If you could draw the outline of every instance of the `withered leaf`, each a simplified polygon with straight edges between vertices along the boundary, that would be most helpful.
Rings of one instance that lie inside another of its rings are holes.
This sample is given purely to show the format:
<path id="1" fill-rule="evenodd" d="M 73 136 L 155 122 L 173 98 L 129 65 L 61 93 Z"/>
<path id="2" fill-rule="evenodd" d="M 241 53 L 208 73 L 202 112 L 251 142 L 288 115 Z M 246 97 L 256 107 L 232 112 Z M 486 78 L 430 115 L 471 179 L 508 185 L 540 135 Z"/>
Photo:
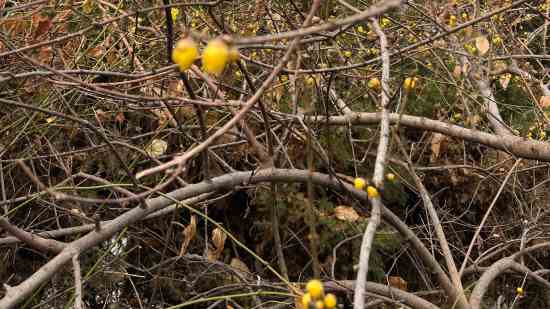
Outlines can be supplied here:
<path id="1" fill-rule="evenodd" d="M 347 206 L 337 206 L 334 210 L 336 218 L 342 221 L 350 222 L 354 222 L 358 220 L 360 217 L 358 213 L 351 207 Z"/>

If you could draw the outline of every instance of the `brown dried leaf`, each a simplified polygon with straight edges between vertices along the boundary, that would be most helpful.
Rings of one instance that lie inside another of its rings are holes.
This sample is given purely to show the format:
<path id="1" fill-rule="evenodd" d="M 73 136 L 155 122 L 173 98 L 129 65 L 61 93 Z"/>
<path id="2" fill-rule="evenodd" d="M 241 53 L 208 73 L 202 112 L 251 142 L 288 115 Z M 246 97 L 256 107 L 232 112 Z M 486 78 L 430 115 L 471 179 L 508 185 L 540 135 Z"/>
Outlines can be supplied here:
<path id="1" fill-rule="evenodd" d="M 168 147 L 168 143 L 166 141 L 159 139 L 153 139 L 149 145 L 145 148 L 145 150 L 149 156 L 155 158 L 159 157 L 165 153 Z"/>
<path id="2" fill-rule="evenodd" d="M 550 96 L 541 96 L 540 101 L 539 99 L 539 104 L 541 108 L 545 108 L 550 107 Z"/>
<path id="3" fill-rule="evenodd" d="M 398 276 L 389 276 L 388 279 L 389 285 L 396 288 L 400 289 L 404 291 L 407 291 L 407 288 L 408 284 L 402 277 Z"/>
<path id="4" fill-rule="evenodd" d="M 196 216 L 191 216 L 191 217 L 189 225 L 187 225 L 183 232 L 183 239 L 179 255 L 182 256 L 186 253 L 188 247 L 191 241 L 195 237 L 196 233 L 196 229 L 197 223 Z"/>
<path id="5" fill-rule="evenodd" d="M 455 65 L 454 69 L 452 74 L 454 78 L 459 78 L 461 76 L 462 72 L 462 66 L 460 65 Z"/>
<path id="6" fill-rule="evenodd" d="M 104 53 L 104 49 L 102 45 L 97 45 L 96 47 L 89 49 L 87 53 L 88 55 L 89 56 L 93 58 L 98 58 Z"/>
<path id="7" fill-rule="evenodd" d="M 47 64 L 48 63 L 52 60 L 53 54 L 53 50 L 51 46 L 43 46 L 45 47 L 41 47 L 38 56 L 38 60 L 43 63 Z"/>
<path id="8" fill-rule="evenodd" d="M 485 55 L 489 50 L 490 48 L 490 44 L 488 40 L 485 36 L 480 36 L 475 39 L 475 44 L 478 51 L 481 56 Z"/>
<path id="9" fill-rule="evenodd" d="M 503 89 L 507 89 L 508 86 L 512 76 L 511 74 L 504 74 L 499 77 L 499 81 Z"/>
<path id="10" fill-rule="evenodd" d="M 118 125 L 122 125 L 124 122 L 126 120 L 123 112 L 117 112 L 115 116 L 115 121 Z"/>
<path id="11" fill-rule="evenodd" d="M 481 121 L 481 117 L 477 114 L 473 114 L 475 115 L 468 116 L 465 122 L 468 126 L 474 127 L 478 125 Z"/>
<path id="12" fill-rule="evenodd" d="M 440 133 L 435 133 L 432 135 L 431 144 L 431 148 L 432 154 L 430 159 L 432 162 L 436 160 L 440 155 L 443 147 L 442 147 L 447 138 L 446 136 Z"/>
<path id="13" fill-rule="evenodd" d="M 466 75 L 468 74 L 470 69 L 470 65 L 469 62 L 467 62 L 463 64 L 462 69 L 462 73 Z"/>
<path id="14" fill-rule="evenodd" d="M 227 235 L 219 228 L 215 228 L 212 232 L 212 241 L 214 245 L 217 249 L 221 248 L 223 250 L 225 242 L 227 238 Z"/>
<path id="15" fill-rule="evenodd" d="M 33 21 L 33 25 L 37 25 L 36 26 L 34 33 L 34 38 L 36 38 L 48 32 L 52 26 L 53 25 L 52 21 L 49 17 L 41 15 L 34 15 L 32 19 Z"/>
<path id="16" fill-rule="evenodd" d="M 354 222 L 358 220 L 360 217 L 358 213 L 351 207 L 347 206 L 337 206 L 334 210 L 336 218 L 342 221 L 350 222 Z"/>
<path id="17" fill-rule="evenodd" d="M 243 273 L 251 273 L 250 269 L 248 267 L 244 262 L 239 259 L 235 257 L 231 259 L 230 264 L 231 267 Z"/>

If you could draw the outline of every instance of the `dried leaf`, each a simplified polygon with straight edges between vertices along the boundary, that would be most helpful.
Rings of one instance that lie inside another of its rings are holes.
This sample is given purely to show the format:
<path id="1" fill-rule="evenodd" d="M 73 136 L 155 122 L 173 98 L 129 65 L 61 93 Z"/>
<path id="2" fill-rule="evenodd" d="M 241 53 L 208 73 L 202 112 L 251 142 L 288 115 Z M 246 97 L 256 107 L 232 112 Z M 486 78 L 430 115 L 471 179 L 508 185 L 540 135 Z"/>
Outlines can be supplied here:
<path id="1" fill-rule="evenodd" d="M 448 138 L 444 135 L 440 133 L 435 133 L 432 135 L 431 144 L 431 149 L 432 153 L 431 158 L 432 163 L 434 161 L 440 156 L 443 142 Z"/>
<path id="2" fill-rule="evenodd" d="M 358 220 L 360 217 L 356 211 L 351 207 L 347 206 L 337 206 L 334 210 L 336 218 L 342 221 L 350 222 L 354 222 Z"/>
<path id="3" fill-rule="evenodd" d="M 93 48 L 89 49 L 87 53 L 88 55 L 89 56 L 93 58 L 98 58 L 104 53 L 104 49 L 102 45 L 100 44 Z"/>
<path id="4" fill-rule="evenodd" d="M 463 64 L 462 68 L 462 72 L 465 76 L 466 75 L 468 74 L 470 70 L 470 66 L 469 62 L 467 62 Z"/>
<path id="5" fill-rule="evenodd" d="M 115 116 L 115 121 L 118 125 L 122 125 L 124 122 L 126 120 L 123 112 L 117 112 L 117 114 Z"/>
<path id="6" fill-rule="evenodd" d="M 168 143 L 166 141 L 159 139 L 153 139 L 151 143 L 147 146 L 145 150 L 149 156 L 156 158 L 164 154 L 166 151 L 168 147 Z"/>
<path id="7" fill-rule="evenodd" d="M 53 25 L 52 21 L 49 17 L 40 15 L 37 15 L 33 16 L 33 25 L 37 25 L 36 26 L 34 33 L 34 38 L 36 38 L 48 32 L 52 26 Z"/>
<path id="8" fill-rule="evenodd" d="M 91 14 L 93 12 L 94 6 L 94 2 L 96 1 L 90 0 L 85 0 L 83 4 L 82 5 L 82 9 L 85 14 Z"/>
<path id="9" fill-rule="evenodd" d="M 246 264 L 239 259 L 235 257 L 231 259 L 230 264 L 231 267 L 243 273 L 251 273 L 250 269 L 248 268 Z"/>
<path id="10" fill-rule="evenodd" d="M 475 44 L 478 51 L 481 56 L 485 55 L 489 50 L 490 48 L 490 44 L 488 40 L 485 36 L 480 36 L 475 39 Z"/>
<path id="11" fill-rule="evenodd" d="M 220 228 L 217 228 L 212 231 L 212 242 L 214 247 L 213 251 L 209 248 L 207 255 L 209 261 L 215 261 L 219 259 L 223 251 L 225 243 L 227 236 Z"/>
<path id="12" fill-rule="evenodd" d="M 212 241 L 214 245 L 217 248 L 221 248 L 223 251 L 224 246 L 227 236 L 220 228 L 215 228 L 212 232 Z"/>
<path id="13" fill-rule="evenodd" d="M 389 276 L 388 278 L 388 282 L 390 286 L 397 288 L 404 291 L 407 291 L 407 287 L 408 285 L 407 283 L 402 277 L 398 276 Z"/>
<path id="14" fill-rule="evenodd" d="M 186 253 L 188 247 L 191 241 L 195 237 L 196 233 L 196 229 L 197 223 L 196 216 L 191 216 L 191 217 L 189 225 L 187 225 L 183 232 L 183 239 L 182 244 L 180 248 L 180 251 L 179 255 L 182 256 Z"/>
<path id="15" fill-rule="evenodd" d="M 539 104 L 541 108 L 545 108 L 550 107 L 550 96 L 541 96 L 540 101 L 539 99 Z"/>
<path id="16" fill-rule="evenodd" d="M 461 76 L 462 72 L 462 66 L 460 65 L 456 65 L 454 68 L 453 72 L 452 74 L 454 78 L 459 78 Z"/>
<path id="17" fill-rule="evenodd" d="M 51 46 L 45 46 L 41 48 L 40 49 L 38 56 L 38 60 L 43 63 L 47 64 L 47 63 L 51 62 L 51 61 L 53 57 L 53 50 Z"/>
<path id="18" fill-rule="evenodd" d="M 504 74 L 499 77 L 499 81 L 503 89 L 507 89 L 508 86 L 512 76 L 511 74 Z"/>

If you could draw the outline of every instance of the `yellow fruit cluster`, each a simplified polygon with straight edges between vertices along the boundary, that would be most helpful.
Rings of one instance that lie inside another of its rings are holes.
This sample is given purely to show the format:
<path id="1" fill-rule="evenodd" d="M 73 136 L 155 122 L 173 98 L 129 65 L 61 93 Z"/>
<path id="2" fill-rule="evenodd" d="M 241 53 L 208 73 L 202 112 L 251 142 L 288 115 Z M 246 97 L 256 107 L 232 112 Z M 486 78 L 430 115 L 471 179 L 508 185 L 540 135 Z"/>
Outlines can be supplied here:
<path id="1" fill-rule="evenodd" d="M 324 291 L 322 283 L 318 280 L 310 280 L 306 286 L 306 292 L 301 299 L 302 309 L 309 309 L 313 308 L 318 309 L 330 309 L 335 308 L 337 304 L 337 300 L 335 295 L 330 293 L 324 295 Z"/>
<path id="2" fill-rule="evenodd" d="M 235 47 L 229 46 L 224 40 L 217 38 L 209 42 L 203 52 L 202 59 L 202 65 L 204 70 L 209 74 L 218 75 L 222 73 L 226 65 L 231 62 L 237 61 L 239 57 L 239 52 Z M 178 64 L 180 71 L 184 71 L 190 68 L 193 63 L 199 55 L 198 46 L 192 38 L 188 37 L 177 42 L 172 53 L 172 59 L 174 63 Z"/>

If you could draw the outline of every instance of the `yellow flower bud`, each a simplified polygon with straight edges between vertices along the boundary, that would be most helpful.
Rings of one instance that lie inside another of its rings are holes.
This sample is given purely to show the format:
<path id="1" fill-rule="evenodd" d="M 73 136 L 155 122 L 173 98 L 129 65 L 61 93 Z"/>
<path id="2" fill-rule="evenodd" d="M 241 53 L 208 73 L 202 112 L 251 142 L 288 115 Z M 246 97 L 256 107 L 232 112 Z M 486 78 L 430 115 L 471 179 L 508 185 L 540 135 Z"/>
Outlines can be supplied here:
<path id="1" fill-rule="evenodd" d="M 322 283 L 318 280 L 311 280 L 307 283 L 306 288 L 307 292 L 311 295 L 312 299 L 318 299 L 323 293 L 323 288 Z"/>
<path id="2" fill-rule="evenodd" d="M 328 309 L 332 309 L 336 307 L 337 301 L 336 296 L 333 294 L 330 293 L 325 296 L 324 301 L 325 307 Z"/>
<path id="3" fill-rule="evenodd" d="M 323 301 L 320 300 L 316 302 L 315 307 L 317 309 L 324 309 L 324 305 Z"/>
<path id="4" fill-rule="evenodd" d="M 417 80 L 417 78 L 413 78 L 409 77 L 404 80 L 404 84 L 403 85 L 405 90 L 408 91 L 409 91 L 415 88 Z"/>
<path id="5" fill-rule="evenodd" d="M 457 24 L 457 17 L 455 15 L 451 15 L 449 18 L 449 26 L 451 27 L 455 27 Z"/>
<path id="6" fill-rule="evenodd" d="M 218 75 L 222 73 L 229 59 L 229 50 L 227 44 L 223 40 L 219 39 L 214 39 L 209 42 L 206 47 L 203 53 L 202 60 L 203 68 L 206 72 L 214 75 Z"/>
<path id="7" fill-rule="evenodd" d="M 354 185 L 355 189 L 359 190 L 363 190 L 366 185 L 366 183 L 365 179 L 359 177 L 354 179 Z"/>
<path id="8" fill-rule="evenodd" d="M 311 301 L 311 295 L 308 293 L 306 293 L 302 296 L 301 301 L 302 305 L 304 309 L 306 309 L 308 308 Z"/>
<path id="9" fill-rule="evenodd" d="M 176 20 L 180 12 L 178 8 L 171 8 L 171 11 L 170 9 L 172 20 L 174 21 Z"/>
<path id="10" fill-rule="evenodd" d="M 379 197 L 379 193 L 377 189 L 378 188 L 376 188 L 372 186 L 368 186 L 367 189 L 367 193 L 369 198 L 377 198 Z"/>
<path id="11" fill-rule="evenodd" d="M 380 80 L 377 78 L 372 78 L 368 81 L 367 86 L 370 88 L 377 91 L 380 90 L 381 86 Z"/>
<path id="12" fill-rule="evenodd" d="M 196 44 L 192 38 L 188 37 L 177 42 L 174 49 L 172 53 L 172 59 L 174 63 L 178 64 L 180 71 L 184 71 L 188 69 L 194 62 L 198 55 L 198 50 Z"/>

